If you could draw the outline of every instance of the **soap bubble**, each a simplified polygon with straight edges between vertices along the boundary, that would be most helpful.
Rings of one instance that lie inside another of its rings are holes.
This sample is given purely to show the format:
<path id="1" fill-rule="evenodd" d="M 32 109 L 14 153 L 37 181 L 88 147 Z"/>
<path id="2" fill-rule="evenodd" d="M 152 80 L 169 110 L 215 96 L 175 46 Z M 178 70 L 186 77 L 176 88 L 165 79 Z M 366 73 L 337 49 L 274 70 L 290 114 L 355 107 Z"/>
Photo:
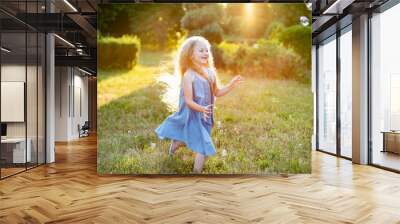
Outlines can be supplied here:
<path id="1" fill-rule="evenodd" d="M 306 26 L 310 25 L 309 24 L 309 20 L 306 16 L 302 16 L 301 15 L 300 20 L 301 25 Z"/>

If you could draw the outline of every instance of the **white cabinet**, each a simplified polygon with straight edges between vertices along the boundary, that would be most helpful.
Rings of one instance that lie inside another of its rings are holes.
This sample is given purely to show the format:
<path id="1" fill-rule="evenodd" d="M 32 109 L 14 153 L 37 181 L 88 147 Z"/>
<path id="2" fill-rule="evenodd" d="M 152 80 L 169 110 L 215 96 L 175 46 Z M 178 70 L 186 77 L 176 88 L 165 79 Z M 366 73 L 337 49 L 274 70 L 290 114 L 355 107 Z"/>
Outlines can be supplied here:
<path id="1" fill-rule="evenodd" d="M 6 144 L 9 146 L 7 147 L 12 147 L 12 158 L 13 158 L 12 162 L 15 163 L 20 163 L 31 162 L 32 158 L 31 147 L 32 149 L 32 142 L 30 138 L 27 138 L 27 149 L 25 152 L 25 138 L 6 138 L 8 139 L 3 139 L 1 140 L 1 144 Z"/>

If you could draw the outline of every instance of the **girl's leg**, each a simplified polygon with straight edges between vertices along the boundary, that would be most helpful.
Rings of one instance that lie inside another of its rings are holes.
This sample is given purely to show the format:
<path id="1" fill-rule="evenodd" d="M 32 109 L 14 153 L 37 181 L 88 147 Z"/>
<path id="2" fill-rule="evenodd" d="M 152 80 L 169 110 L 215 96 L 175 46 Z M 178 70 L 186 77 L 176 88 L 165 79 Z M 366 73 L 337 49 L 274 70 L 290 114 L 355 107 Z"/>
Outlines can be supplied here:
<path id="1" fill-rule="evenodd" d="M 169 150 L 169 154 L 172 155 L 175 153 L 176 149 L 178 149 L 180 147 L 185 146 L 185 143 L 180 141 L 175 140 L 171 140 L 171 144 Z"/>
<path id="2" fill-rule="evenodd" d="M 205 156 L 199 153 L 196 153 L 194 165 L 193 169 L 193 173 L 201 174 L 200 173 L 202 172 L 204 164 L 205 158 Z"/>

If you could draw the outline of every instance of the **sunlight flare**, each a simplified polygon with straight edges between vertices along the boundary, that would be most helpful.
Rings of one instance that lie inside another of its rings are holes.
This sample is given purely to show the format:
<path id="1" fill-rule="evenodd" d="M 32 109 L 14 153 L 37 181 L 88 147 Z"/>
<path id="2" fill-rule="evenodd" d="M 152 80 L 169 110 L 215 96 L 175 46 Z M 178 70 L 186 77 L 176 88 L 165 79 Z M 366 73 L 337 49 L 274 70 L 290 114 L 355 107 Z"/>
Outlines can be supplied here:
<path id="1" fill-rule="evenodd" d="M 247 17 L 251 17 L 252 16 L 254 7 L 253 8 L 253 3 L 249 3 L 245 5 L 245 9 L 246 15 Z"/>
<path id="2" fill-rule="evenodd" d="M 168 106 L 168 110 L 171 111 L 175 111 L 178 109 L 179 99 L 180 84 L 180 80 L 177 76 L 167 73 L 163 73 L 157 78 L 157 82 L 162 83 L 166 85 L 166 87 L 165 91 L 161 97 L 163 102 Z"/>

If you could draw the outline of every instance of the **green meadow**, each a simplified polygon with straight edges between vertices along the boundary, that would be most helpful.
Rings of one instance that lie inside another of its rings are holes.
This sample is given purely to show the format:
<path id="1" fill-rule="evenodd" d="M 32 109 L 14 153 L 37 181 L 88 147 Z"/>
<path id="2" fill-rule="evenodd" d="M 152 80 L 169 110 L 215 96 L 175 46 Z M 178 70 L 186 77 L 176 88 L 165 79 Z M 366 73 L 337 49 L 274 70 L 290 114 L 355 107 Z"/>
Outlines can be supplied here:
<path id="1" fill-rule="evenodd" d="M 313 124 L 313 98 L 310 85 L 292 80 L 275 80 L 263 78 L 255 78 L 260 76 L 245 76 L 245 81 L 229 94 L 221 98 L 217 98 L 215 116 L 216 124 L 212 132 L 212 137 L 217 150 L 217 154 L 206 159 L 203 174 L 268 174 L 291 173 L 311 173 L 311 140 Z M 155 52 L 142 51 L 137 65 L 131 70 L 98 71 L 98 173 L 103 174 L 191 174 L 195 157 L 191 150 L 184 147 L 179 149 L 173 157 L 168 155 L 169 140 L 159 140 L 154 131 L 173 110 L 163 99 L 171 86 L 157 80 L 166 73 L 172 73 L 172 58 L 170 54 Z M 230 80 L 231 76 L 219 71 L 218 76 L 222 85 Z"/>

